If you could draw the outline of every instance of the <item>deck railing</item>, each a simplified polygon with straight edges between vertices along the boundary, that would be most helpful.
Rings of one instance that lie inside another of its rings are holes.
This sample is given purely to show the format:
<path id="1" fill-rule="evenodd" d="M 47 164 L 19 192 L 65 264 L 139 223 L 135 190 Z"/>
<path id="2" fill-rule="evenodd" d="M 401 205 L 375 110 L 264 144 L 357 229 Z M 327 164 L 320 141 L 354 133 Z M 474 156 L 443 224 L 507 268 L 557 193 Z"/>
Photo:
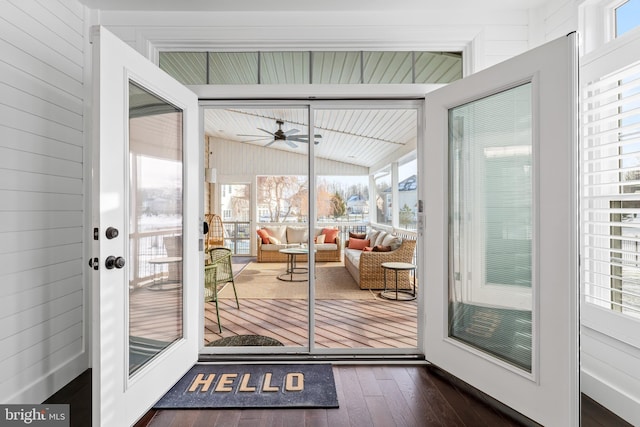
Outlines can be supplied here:
<path id="1" fill-rule="evenodd" d="M 130 254 L 137 254 L 137 256 L 130 257 L 133 264 L 129 270 L 130 288 L 134 288 L 151 281 L 155 275 L 162 275 L 168 271 L 168 265 L 163 265 L 153 266 L 149 262 L 150 259 L 170 256 L 166 252 L 164 241 L 166 237 L 181 235 L 182 229 L 177 228 L 148 231 L 130 234 Z"/>

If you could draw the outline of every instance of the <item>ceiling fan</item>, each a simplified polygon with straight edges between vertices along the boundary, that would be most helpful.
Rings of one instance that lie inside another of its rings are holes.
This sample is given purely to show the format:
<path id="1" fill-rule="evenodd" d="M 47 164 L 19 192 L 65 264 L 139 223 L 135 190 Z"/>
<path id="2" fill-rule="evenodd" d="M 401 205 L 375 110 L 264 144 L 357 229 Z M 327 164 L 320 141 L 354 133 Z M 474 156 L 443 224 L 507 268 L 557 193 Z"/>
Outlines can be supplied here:
<path id="1" fill-rule="evenodd" d="M 299 146 L 294 142 L 308 143 L 309 139 L 307 135 L 296 135 L 300 131 L 297 129 L 290 129 L 286 131 L 282 131 L 282 125 L 284 125 L 284 121 L 280 120 L 276 120 L 276 124 L 278 125 L 278 130 L 271 132 L 262 128 L 256 128 L 259 130 L 267 134 L 269 136 L 261 135 L 254 135 L 240 134 L 237 136 L 248 137 L 258 137 L 258 139 L 251 140 L 243 142 L 250 142 L 266 140 L 271 140 L 264 146 L 267 147 L 273 144 L 277 141 L 282 141 L 293 148 L 297 148 Z M 313 138 L 321 138 L 322 136 L 316 133 Z M 320 141 L 315 140 L 314 144 L 318 145 Z"/>

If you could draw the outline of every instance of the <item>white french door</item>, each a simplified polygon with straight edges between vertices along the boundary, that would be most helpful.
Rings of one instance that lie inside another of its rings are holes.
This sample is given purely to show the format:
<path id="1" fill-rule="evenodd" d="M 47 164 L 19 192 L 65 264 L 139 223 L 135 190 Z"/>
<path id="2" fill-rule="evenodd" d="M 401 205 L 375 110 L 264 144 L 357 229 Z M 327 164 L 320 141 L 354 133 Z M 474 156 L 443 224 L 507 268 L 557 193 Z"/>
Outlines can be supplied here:
<path id="1" fill-rule="evenodd" d="M 425 353 L 427 360 L 544 426 L 571 426 L 579 423 L 578 350 L 577 183 L 577 59 L 576 34 L 564 37 L 426 95 L 426 134 L 423 183 L 425 205 L 424 274 L 426 326 Z"/>
<path id="2" fill-rule="evenodd" d="M 94 82 L 93 205 L 92 303 L 93 317 L 93 426 L 124 426 L 134 424 L 196 362 L 198 353 L 199 273 L 201 265 L 198 249 L 200 233 L 199 194 L 198 106 L 196 96 L 104 28 L 96 28 L 92 38 Z"/>

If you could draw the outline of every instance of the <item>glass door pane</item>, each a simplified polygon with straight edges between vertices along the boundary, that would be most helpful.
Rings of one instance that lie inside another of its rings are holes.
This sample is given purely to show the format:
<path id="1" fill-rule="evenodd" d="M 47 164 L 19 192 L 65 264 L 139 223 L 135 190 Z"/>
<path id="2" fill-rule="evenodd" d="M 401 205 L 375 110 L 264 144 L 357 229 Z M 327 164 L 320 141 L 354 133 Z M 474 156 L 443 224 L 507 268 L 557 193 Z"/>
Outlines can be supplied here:
<path id="1" fill-rule="evenodd" d="M 220 347 L 242 347 L 242 353 L 290 351 L 293 347 L 297 353 L 309 347 L 309 273 L 314 271 L 309 265 L 309 157 L 309 111 L 307 107 L 296 107 L 265 105 L 256 106 L 237 105 L 232 107 L 212 107 L 205 110 L 206 150 L 209 154 L 208 167 L 216 170 L 216 180 L 213 190 L 217 202 L 210 205 L 217 211 L 205 212 L 219 215 L 224 225 L 225 245 L 244 257 L 233 257 L 233 282 L 217 283 L 218 303 L 211 297 L 205 301 L 205 337 L 206 352 L 214 353 L 221 352 Z M 232 184 L 241 180 L 253 184 Z"/>
<path id="2" fill-rule="evenodd" d="M 449 110 L 449 160 L 450 228 L 449 325 L 449 336 L 529 372 L 532 365 L 532 270 L 533 265 L 532 240 L 534 228 L 532 162 L 532 113 L 531 84 L 529 83 Z"/>
<path id="3" fill-rule="evenodd" d="M 316 215 L 316 263 L 314 317 L 314 345 L 317 352 L 376 353 L 385 352 L 407 354 L 417 353 L 418 298 L 420 291 L 415 286 L 419 274 L 415 268 L 417 193 L 417 163 L 418 107 L 386 102 L 377 107 L 367 106 L 314 108 Z M 408 270 L 385 270 L 384 263 L 403 263 Z M 395 295 L 396 271 L 399 293 Z M 385 276 L 389 292 L 385 292 Z"/>
<path id="4" fill-rule="evenodd" d="M 182 111 L 153 94 L 130 82 L 129 87 L 129 193 L 130 226 L 128 263 L 130 267 L 129 320 L 129 374 L 135 372 L 170 344 L 183 336 L 182 289 L 183 285 L 182 268 L 183 204 L 183 146 Z"/>

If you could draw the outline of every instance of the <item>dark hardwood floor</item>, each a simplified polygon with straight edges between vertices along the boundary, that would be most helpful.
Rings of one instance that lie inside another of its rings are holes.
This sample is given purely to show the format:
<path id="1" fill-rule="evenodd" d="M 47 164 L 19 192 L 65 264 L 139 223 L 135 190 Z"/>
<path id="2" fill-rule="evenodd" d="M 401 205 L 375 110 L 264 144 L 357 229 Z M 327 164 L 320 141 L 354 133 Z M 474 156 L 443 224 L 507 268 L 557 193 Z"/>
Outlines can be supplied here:
<path id="1" fill-rule="evenodd" d="M 464 388 L 449 381 L 436 368 L 420 365 L 335 365 L 334 373 L 340 408 L 334 409 L 308 409 L 186 410 L 151 410 L 137 423 L 135 427 L 173 427 L 226 426 L 249 427 L 289 426 L 302 427 L 379 426 L 383 427 L 402 426 L 509 426 L 532 425 L 524 420 L 514 420 L 487 403 L 491 399 L 478 393 L 470 393 Z M 68 403 L 71 408 L 71 427 L 91 427 L 91 372 L 88 370 L 43 403 Z M 583 394 L 582 399 L 582 427 L 626 427 L 631 426 Z"/>

